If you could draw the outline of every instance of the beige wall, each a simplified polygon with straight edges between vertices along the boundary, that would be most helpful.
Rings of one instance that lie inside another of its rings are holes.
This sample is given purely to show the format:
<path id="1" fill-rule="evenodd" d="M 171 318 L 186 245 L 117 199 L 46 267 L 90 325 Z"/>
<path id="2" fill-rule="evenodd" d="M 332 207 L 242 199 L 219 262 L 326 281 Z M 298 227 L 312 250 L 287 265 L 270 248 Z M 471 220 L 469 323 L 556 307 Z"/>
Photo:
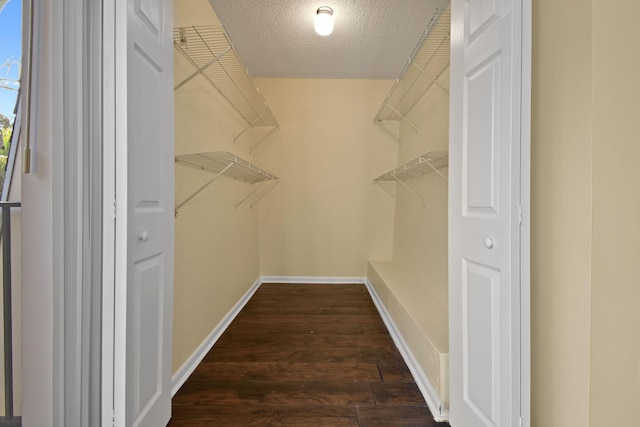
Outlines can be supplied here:
<path id="1" fill-rule="evenodd" d="M 393 262 L 401 265 L 406 272 L 416 279 L 422 288 L 437 298 L 439 303 L 448 306 L 448 228 L 448 183 L 435 173 L 429 173 L 405 183 L 420 195 L 425 201 L 424 207 L 407 191 L 395 183 L 398 200 L 395 206 L 395 216 Z M 448 151 L 449 141 L 449 95 L 434 85 L 411 111 L 408 117 L 418 130 L 403 122 L 400 128 L 401 142 L 398 149 L 398 159 L 400 164 L 407 162 L 429 151 Z M 448 69 L 440 78 L 441 85 L 448 87 Z M 449 169 L 445 167 L 440 171 L 446 176 Z"/>
<path id="2" fill-rule="evenodd" d="M 281 131 L 258 148 L 256 158 L 266 165 L 273 165 L 274 172 L 282 178 L 281 184 L 261 202 L 259 209 L 261 274 L 271 276 L 334 276 L 339 277 L 366 276 L 366 259 L 375 258 L 390 259 L 393 207 L 388 195 L 372 186 L 370 181 L 389 164 L 394 164 L 396 159 L 396 144 L 374 128 L 372 121 L 379 106 L 391 85 L 391 81 L 369 80 L 274 79 L 257 79 L 261 90 L 281 124 Z"/>
<path id="3" fill-rule="evenodd" d="M 532 319 L 532 425 L 549 427 L 587 426 L 589 418 L 589 372 L 591 277 L 590 273 L 592 224 L 591 213 L 592 151 L 591 40 L 591 2 L 583 0 L 538 0 L 533 2 L 532 135 L 531 229 L 532 249 L 531 297 Z"/>
<path id="4" fill-rule="evenodd" d="M 235 205 L 252 189 L 251 185 L 224 177 L 219 179 L 180 210 L 175 223 L 175 265 L 173 369 L 175 373 L 257 279 L 259 274 L 257 216 L 247 203 L 235 210 Z M 243 139 L 237 144 L 232 143 L 235 136 L 246 126 L 231 109 L 229 105 L 201 78 L 197 77 L 175 92 L 175 155 L 212 151 L 230 151 L 248 160 L 250 139 Z M 217 18 L 206 0 L 175 0 L 175 26 L 217 24 Z M 214 175 L 176 164 L 176 203 L 181 202 Z M 179 82 L 194 70 L 179 53 L 175 55 L 175 81 Z"/>
<path id="5" fill-rule="evenodd" d="M 640 153 L 636 125 L 640 112 L 640 86 L 637 75 L 640 59 L 636 45 L 640 30 L 635 21 L 640 5 L 629 0 L 613 8 L 608 3 L 577 0 L 551 1 L 534 2 L 532 186 L 532 392 L 533 426 L 634 426 L 638 424 L 637 405 L 640 400 L 640 286 L 635 268 L 640 254 L 638 215 L 640 208 L 640 169 L 635 165 Z"/>
<path id="6" fill-rule="evenodd" d="M 590 425 L 594 427 L 607 426 L 635 426 L 639 425 L 638 408 L 640 401 L 640 276 L 636 269 L 640 259 L 640 153 L 638 122 L 640 118 L 640 84 L 638 73 L 640 66 L 640 54 L 638 49 L 640 5 L 637 1 L 625 0 L 613 7 L 605 2 L 593 2 L 592 12 L 593 28 L 593 225 L 592 257 Z"/>

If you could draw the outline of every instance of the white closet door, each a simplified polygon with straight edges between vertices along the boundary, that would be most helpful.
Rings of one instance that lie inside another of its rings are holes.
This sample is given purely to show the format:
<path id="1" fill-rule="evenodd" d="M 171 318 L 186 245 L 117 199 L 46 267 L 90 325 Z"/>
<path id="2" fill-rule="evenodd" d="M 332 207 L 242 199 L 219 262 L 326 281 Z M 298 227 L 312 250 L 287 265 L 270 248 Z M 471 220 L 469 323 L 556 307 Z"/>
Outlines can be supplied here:
<path id="1" fill-rule="evenodd" d="M 449 215 L 450 243 L 449 263 L 450 323 L 450 422 L 453 427 L 509 427 L 518 425 L 520 417 L 520 285 L 520 181 L 522 53 L 522 0 L 452 0 L 452 13 L 450 159 L 450 211 Z"/>
<path id="2" fill-rule="evenodd" d="M 126 329 L 125 425 L 157 427 L 168 424 L 171 412 L 171 379 L 174 221 L 174 166 L 172 0 L 127 0 L 126 82 L 118 80 L 117 84 L 126 84 L 127 157 L 126 262 Z M 116 310 L 117 316 L 122 316 L 122 311 Z"/>

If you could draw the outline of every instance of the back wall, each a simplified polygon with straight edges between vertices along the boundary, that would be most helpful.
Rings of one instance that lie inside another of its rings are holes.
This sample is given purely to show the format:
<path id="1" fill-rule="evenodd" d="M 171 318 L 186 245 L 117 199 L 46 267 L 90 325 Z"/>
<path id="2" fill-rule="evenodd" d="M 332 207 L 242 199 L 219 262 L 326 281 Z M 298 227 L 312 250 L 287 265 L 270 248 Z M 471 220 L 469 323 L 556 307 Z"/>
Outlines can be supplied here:
<path id="1" fill-rule="evenodd" d="M 397 144 L 373 126 L 373 119 L 392 84 L 389 80 L 353 80 L 260 78 L 257 83 L 281 125 L 280 132 L 260 145 L 254 153 L 257 162 L 270 165 L 273 172 L 281 178 L 281 184 L 259 204 L 259 220 L 260 269 L 263 276 L 366 276 L 366 259 L 390 259 L 393 227 L 393 204 L 388 195 L 371 185 L 371 180 L 384 171 L 389 163 L 396 164 Z M 374 210 L 377 215 L 367 215 Z"/>

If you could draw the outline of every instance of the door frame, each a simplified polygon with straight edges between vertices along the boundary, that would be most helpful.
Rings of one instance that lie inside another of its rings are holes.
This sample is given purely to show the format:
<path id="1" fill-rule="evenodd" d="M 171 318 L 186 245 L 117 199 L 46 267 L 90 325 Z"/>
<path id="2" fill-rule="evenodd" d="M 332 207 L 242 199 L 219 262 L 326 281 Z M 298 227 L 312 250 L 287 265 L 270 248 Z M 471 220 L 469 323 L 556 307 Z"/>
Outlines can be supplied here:
<path id="1" fill-rule="evenodd" d="M 521 371 L 521 411 L 522 427 L 530 427 L 531 423 L 531 297 L 530 293 L 531 273 L 531 149 L 531 92 L 532 70 L 532 0 L 523 0 L 522 9 L 522 52 L 521 75 L 521 160 L 520 201 L 521 211 L 520 284 L 521 288 L 520 299 L 520 307 Z"/>
<path id="2" fill-rule="evenodd" d="M 102 278 L 103 285 L 102 302 L 102 343 L 101 400 L 101 425 L 106 426 L 116 425 L 115 420 L 115 398 L 114 394 L 115 366 L 115 298 L 116 276 L 116 180 L 118 169 L 116 158 L 116 148 L 118 135 L 116 131 L 116 69 L 115 52 L 117 41 L 118 25 L 116 17 L 117 1 L 111 2 L 102 1 L 103 11 L 103 40 L 102 44 L 103 68 L 103 96 L 102 100 L 103 116 L 103 174 L 102 179 L 103 185 L 102 192 L 103 210 L 102 233 L 102 261 L 103 265 Z"/>
<path id="3" fill-rule="evenodd" d="M 102 426 L 125 426 L 125 393 L 119 392 L 126 389 L 126 359 L 115 355 L 126 355 L 126 333 L 127 235 L 126 230 L 128 193 L 127 126 L 127 111 L 117 106 L 127 105 L 127 87 L 116 83 L 127 79 L 127 0 L 116 0 L 111 2 L 103 0 L 103 97 L 102 101 L 103 115 L 103 198 L 102 251 L 103 273 L 102 324 Z"/>
<path id="4" fill-rule="evenodd" d="M 126 313 L 117 311 L 116 307 L 126 307 L 126 290 L 121 285 L 126 283 L 126 267 L 127 254 L 125 228 L 117 226 L 119 221 L 126 220 L 127 192 L 127 139 L 126 112 L 117 110 L 116 105 L 126 105 L 127 89 L 119 86 L 115 83 L 126 75 L 126 25 L 127 19 L 126 0 L 117 0 L 113 2 L 103 2 L 103 43 L 102 47 L 103 69 L 103 125 L 102 134 L 103 138 L 102 205 L 103 210 L 102 235 L 102 280 L 103 284 L 102 303 L 102 425 L 124 425 L 124 395 L 114 395 L 115 390 L 124 389 L 124 360 L 113 356 L 125 349 Z M 521 298 L 520 304 L 521 388 L 521 408 L 522 426 L 530 426 L 531 371 L 530 366 L 531 343 L 530 338 L 530 219 L 531 78 L 532 0 L 522 0 L 522 33 L 521 142 L 521 173 L 520 186 L 522 217 L 520 246 Z"/>

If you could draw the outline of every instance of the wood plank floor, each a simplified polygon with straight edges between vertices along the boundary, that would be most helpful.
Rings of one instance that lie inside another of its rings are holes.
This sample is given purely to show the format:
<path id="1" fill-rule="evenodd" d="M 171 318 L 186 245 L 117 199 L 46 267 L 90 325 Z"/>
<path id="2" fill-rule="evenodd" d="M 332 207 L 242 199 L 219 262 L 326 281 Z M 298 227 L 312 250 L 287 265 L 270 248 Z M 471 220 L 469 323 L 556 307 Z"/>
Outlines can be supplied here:
<path id="1" fill-rule="evenodd" d="M 363 427 L 448 426 L 434 421 L 418 388 L 386 329 L 364 285 L 333 285 L 263 284 L 173 399 L 173 415 L 169 426 L 359 426 Z"/>

